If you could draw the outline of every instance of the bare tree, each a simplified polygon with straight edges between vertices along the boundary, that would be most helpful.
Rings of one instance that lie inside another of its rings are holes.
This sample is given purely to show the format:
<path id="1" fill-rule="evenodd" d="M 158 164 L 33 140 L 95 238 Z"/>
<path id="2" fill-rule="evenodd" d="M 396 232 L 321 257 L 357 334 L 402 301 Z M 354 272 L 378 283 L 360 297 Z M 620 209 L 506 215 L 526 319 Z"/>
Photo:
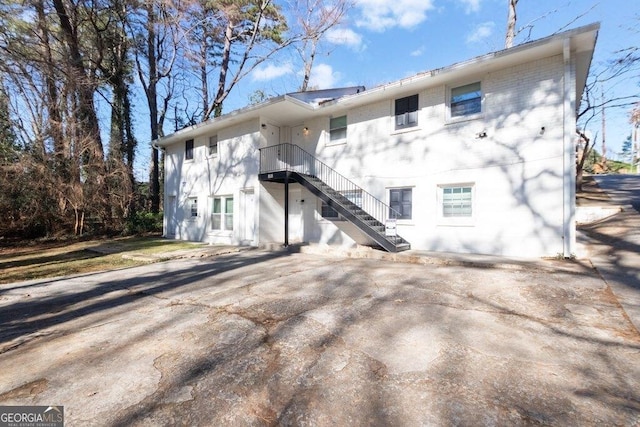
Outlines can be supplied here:
<path id="1" fill-rule="evenodd" d="M 149 120 L 151 139 L 155 140 L 162 136 L 164 123 L 169 104 L 173 96 L 173 70 L 179 51 L 179 22 L 182 16 L 182 11 L 169 2 L 149 0 L 144 0 L 138 10 L 133 13 L 130 22 L 131 34 L 135 41 L 134 48 L 135 61 L 139 79 L 145 95 L 149 112 Z M 158 150 L 152 149 L 151 158 L 150 188 L 151 208 L 153 213 L 158 213 L 160 209 L 160 166 Z"/>
<path id="2" fill-rule="evenodd" d="M 334 28 L 342 22 L 347 12 L 354 4 L 348 0 L 305 0 L 303 1 L 295 2 L 293 7 L 296 24 L 299 28 L 301 41 L 296 44 L 296 49 L 303 62 L 303 78 L 300 90 L 307 91 L 312 70 L 318 49 L 322 39 L 328 31 Z"/>
<path id="3" fill-rule="evenodd" d="M 212 43 L 209 47 L 207 54 L 217 58 L 214 64 L 218 71 L 217 81 L 214 85 L 212 97 L 207 103 L 207 107 L 203 114 L 203 120 L 221 115 L 224 102 L 237 84 L 257 67 L 275 54 L 293 43 L 296 39 L 284 37 L 287 27 L 285 18 L 282 14 L 280 8 L 270 0 L 229 0 L 224 2 L 215 3 L 210 12 L 216 16 L 217 27 L 213 31 L 219 31 L 219 36 L 211 38 Z M 203 80 L 208 74 L 209 70 L 202 70 Z M 206 59 L 205 66 L 210 63 Z"/>

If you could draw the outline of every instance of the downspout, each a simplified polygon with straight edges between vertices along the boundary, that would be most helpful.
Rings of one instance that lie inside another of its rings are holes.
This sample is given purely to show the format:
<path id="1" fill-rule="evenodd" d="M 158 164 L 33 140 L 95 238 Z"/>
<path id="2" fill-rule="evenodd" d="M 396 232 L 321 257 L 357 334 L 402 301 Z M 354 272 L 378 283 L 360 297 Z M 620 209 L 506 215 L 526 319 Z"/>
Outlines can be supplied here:
<path id="1" fill-rule="evenodd" d="M 576 102 L 575 95 L 576 91 L 572 76 L 571 38 L 564 39 L 563 54 L 564 64 L 563 87 L 564 94 L 563 113 L 564 120 L 563 127 L 563 247 L 563 258 L 569 258 L 575 255 L 576 239 L 575 205 L 576 193 L 576 167 L 575 158 L 574 137 L 576 126 Z"/>

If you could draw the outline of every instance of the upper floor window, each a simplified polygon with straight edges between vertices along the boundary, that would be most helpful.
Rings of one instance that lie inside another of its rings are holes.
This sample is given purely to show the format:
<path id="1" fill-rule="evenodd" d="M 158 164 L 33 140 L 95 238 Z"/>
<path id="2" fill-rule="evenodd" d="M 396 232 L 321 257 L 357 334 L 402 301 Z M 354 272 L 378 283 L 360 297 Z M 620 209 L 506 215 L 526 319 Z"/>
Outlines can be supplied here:
<path id="1" fill-rule="evenodd" d="M 345 115 L 330 119 L 330 142 L 334 143 L 346 140 L 347 134 L 347 116 Z"/>
<path id="2" fill-rule="evenodd" d="M 214 157 L 218 155 L 218 139 L 217 135 L 214 135 L 209 138 L 208 154 L 210 157 Z"/>
<path id="3" fill-rule="evenodd" d="M 452 88 L 450 95 L 450 118 L 465 117 L 481 113 L 482 109 L 482 97 L 481 82 L 476 82 L 466 85 Z"/>
<path id="4" fill-rule="evenodd" d="M 418 123 L 418 94 L 417 94 L 395 100 L 395 129 L 401 129 L 416 126 Z"/>
<path id="5" fill-rule="evenodd" d="M 194 150 L 194 141 L 195 140 L 191 139 L 185 142 L 185 160 L 193 160 Z"/>

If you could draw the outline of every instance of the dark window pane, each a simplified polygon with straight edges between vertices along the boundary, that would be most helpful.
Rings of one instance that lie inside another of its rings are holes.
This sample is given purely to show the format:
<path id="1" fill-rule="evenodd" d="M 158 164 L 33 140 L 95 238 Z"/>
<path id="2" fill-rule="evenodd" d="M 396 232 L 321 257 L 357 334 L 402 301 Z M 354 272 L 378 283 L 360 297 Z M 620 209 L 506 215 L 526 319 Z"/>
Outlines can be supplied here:
<path id="1" fill-rule="evenodd" d="M 395 102 L 395 107 L 396 129 L 404 127 L 416 126 L 418 119 L 418 94 L 407 97 L 398 99 Z"/>
<path id="2" fill-rule="evenodd" d="M 185 159 L 187 160 L 191 160 L 193 159 L 194 141 L 192 140 L 187 140 L 185 143 Z"/>
<path id="3" fill-rule="evenodd" d="M 454 117 L 462 116 L 479 113 L 481 112 L 481 102 L 482 94 L 480 81 L 472 84 L 467 85 L 451 89 L 451 100 L 450 104 L 451 112 L 451 116 Z"/>
<path id="4" fill-rule="evenodd" d="M 391 208 L 389 216 L 392 218 L 403 219 L 412 219 L 412 189 L 390 189 L 390 208 Z"/>

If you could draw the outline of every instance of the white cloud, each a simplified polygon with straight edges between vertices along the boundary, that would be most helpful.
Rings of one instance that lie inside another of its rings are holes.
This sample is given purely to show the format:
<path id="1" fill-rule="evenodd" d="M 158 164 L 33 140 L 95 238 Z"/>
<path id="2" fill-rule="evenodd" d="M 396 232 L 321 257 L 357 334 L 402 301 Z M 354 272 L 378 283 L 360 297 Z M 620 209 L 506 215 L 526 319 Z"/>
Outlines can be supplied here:
<path id="1" fill-rule="evenodd" d="M 418 57 L 423 55 L 425 50 L 425 46 L 422 46 L 418 48 L 410 53 L 410 56 L 414 57 Z"/>
<path id="2" fill-rule="evenodd" d="M 330 65 L 322 63 L 317 63 L 319 64 L 314 64 L 310 78 L 309 87 L 316 89 L 324 89 L 336 87 L 336 84 L 341 77 L 340 73 L 334 71 Z"/>
<path id="3" fill-rule="evenodd" d="M 482 41 L 492 36 L 495 25 L 494 21 L 485 22 L 480 24 L 469 34 L 468 34 L 466 39 L 467 43 L 477 43 Z"/>
<path id="4" fill-rule="evenodd" d="M 468 14 L 477 12 L 480 10 L 480 6 L 481 0 L 458 0 L 465 8 L 465 12 Z"/>
<path id="5" fill-rule="evenodd" d="M 289 74 L 293 73 L 293 68 L 290 63 L 286 63 L 281 65 L 276 65 L 270 64 L 264 67 L 255 69 L 251 75 L 253 81 L 268 81 Z"/>
<path id="6" fill-rule="evenodd" d="M 331 28 L 333 29 L 328 30 L 326 34 L 327 41 L 333 44 L 338 45 L 344 45 L 356 51 L 363 50 L 364 47 L 362 43 L 362 36 L 350 29 L 346 28 L 339 28 L 335 29 Z"/>
<path id="7" fill-rule="evenodd" d="M 390 28 L 397 27 L 408 29 L 416 26 L 426 20 L 427 16 L 426 12 L 433 9 L 433 0 L 356 0 L 356 4 L 360 11 L 360 18 L 356 22 L 357 25 L 374 31 L 383 31 Z"/>

